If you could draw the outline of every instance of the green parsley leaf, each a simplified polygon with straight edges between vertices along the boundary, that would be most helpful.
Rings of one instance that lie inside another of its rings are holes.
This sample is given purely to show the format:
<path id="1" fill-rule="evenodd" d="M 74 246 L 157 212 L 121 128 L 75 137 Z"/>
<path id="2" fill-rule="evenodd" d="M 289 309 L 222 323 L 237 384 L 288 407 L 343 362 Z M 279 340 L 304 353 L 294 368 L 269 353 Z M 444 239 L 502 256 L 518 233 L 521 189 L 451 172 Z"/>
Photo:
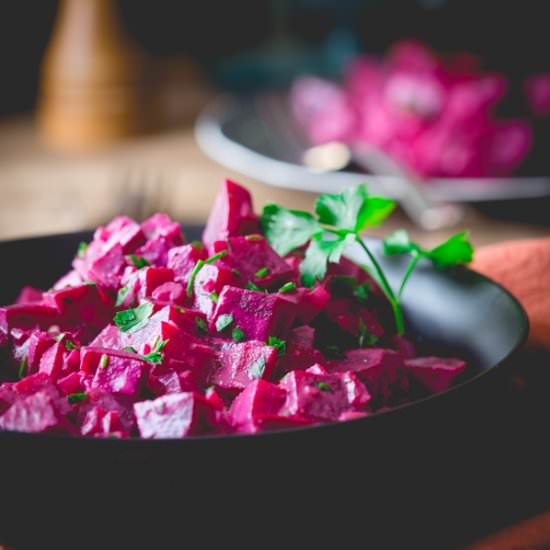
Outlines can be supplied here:
<path id="1" fill-rule="evenodd" d="M 124 352 L 137 354 L 137 350 L 133 347 L 132 346 L 129 346 L 125 347 L 121 350 Z"/>
<path id="2" fill-rule="evenodd" d="M 269 336 L 267 342 L 268 346 L 271 346 L 277 349 L 277 353 L 279 357 L 283 356 L 286 352 L 286 348 L 287 346 L 286 341 L 280 339 L 274 336 Z"/>
<path id="3" fill-rule="evenodd" d="M 240 271 L 236 269 L 231 269 L 232 273 L 235 277 L 240 278 L 241 276 L 241 275 Z"/>
<path id="4" fill-rule="evenodd" d="M 75 350 L 79 350 L 81 349 L 80 346 L 75 345 L 72 341 L 68 340 L 66 340 L 65 343 L 65 348 L 70 351 Z"/>
<path id="5" fill-rule="evenodd" d="M 270 272 L 269 268 L 265 267 L 260 268 L 255 274 L 255 277 L 260 278 L 264 278 L 268 276 Z"/>
<path id="6" fill-rule="evenodd" d="M 322 391 L 327 392 L 331 392 L 333 391 L 331 387 L 328 383 L 323 382 L 319 382 L 315 385 Z"/>
<path id="7" fill-rule="evenodd" d="M 195 240 L 194 239 L 191 243 L 192 247 L 197 250 L 202 250 L 204 249 L 204 245 L 201 241 Z"/>
<path id="8" fill-rule="evenodd" d="M 246 284 L 246 288 L 249 290 L 251 290 L 259 292 L 263 292 L 263 289 L 262 289 L 254 283 L 250 281 Z"/>
<path id="9" fill-rule="evenodd" d="M 89 395 L 85 392 L 77 392 L 79 393 L 75 393 L 69 394 L 67 395 L 67 399 L 70 404 L 75 404 L 83 402 L 87 400 Z"/>
<path id="10" fill-rule="evenodd" d="M 383 197 L 369 196 L 365 184 L 344 189 L 340 194 L 324 194 L 319 196 L 315 205 L 315 210 L 321 223 L 333 226 L 348 231 L 359 232 L 368 227 L 377 226 L 389 216 L 395 207 L 394 201 Z"/>
<path id="11" fill-rule="evenodd" d="M 219 300 L 219 295 L 215 292 L 211 292 L 210 294 L 210 298 L 213 302 L 217 304 Z"/>
<path id="12" fill-rule="evenodd" d="M 152 303 L 144 303 L 135 308 L 124 310 L 116 313 L 113 320 L 116 326 L 123 332 L 134 332 L 146 325 L 153 312 L 154 307 Z"/>
<path id="13" fill-rule="evenodd" d="M 151 264 L 143 257 L 131 254 L 127 257 L 133 265 L 138 269 L 142 269 L 141 268 L 150 266 Z"/>
<path id="14" fill-rule="evenodd" d="M 318 223 L 312 215 L 306 212 L 287 209 L 274 204 L 271 204 L 264 207 L 260 221 L 266 237 L 269 243 L 279 255 L 284 256 L 293 250 L 307 243 L 315 233 L 319 232 L 321 229 Z"/>
<path id="15" fill-rule="evenodd" d="M 121 288 L 120 288 L 117 294 L 116 303 L 115 302 L 115 307 L 121 307 L 124 303 L 128 294 L 130 289 L 129 286 L 125 286 Z"/>
<path id="16" fill-rule="evenodd" d="M 244 340 L 246 336 L 244 332 L 241 328 L 237 327 L 234 327 L 232 331 L 232 338 L 236 343 L 240 342 Z"/>
<path id="17" fill-rule="evenodd" d="M 154 344 L 151 352 L 147 354 L 142 356 L 142 359 L 148 362 L 155 364 L 161 364 L 164 359 L 164 355 L 162 352 L 169 340 L 163 340 L 157 339 Z"/>
<path id="18" fill-rule="evenodd" d="M 328 262 L 339 262 L 343 252 L 350 241 L 349 237 L 354 238 L 350 235 L 342 235 L 330 240 L 325 240 L 320 236 L 316 236 L 310 243 L 306 252 L 304 261 L 300 265 L 300 270 L 302 277 L 302 283 L 306 286 L 310 287 L 314 285 L 317 280 L 322 280 L 326 274 Z"/>
<path id="19" fill-rule="evenodd" d="M 383 244 L 383 250 L 385 255 L 393 255 L 412 252 L 414 250 L 419 250 L 418 246 L 411 242 L 407 230 L 399 229 L 384 239 Z"/>
<path id="20" fill-rule="evenodd" d="M 262 378 L 266 367 L 266 362 L 262 356 L 249 366 L 248 371 L 251 378 L 258 379 Z"/>
<path id="21" fill-rule="evenodd" d="M 215 325 L 218 332 L 222 332 L 232 324 L 234 320 L 233 316 L 230 314 L 223 314 L 218 317 L 218 318 Z"/>
<path id="22" fill-rule="evenodd" d="M 105 354 L 104 353 L 101 357 L 99 365 L 100 368 L 104 369 L 108 367 L 109 363 L 109 356 Z"/>
<path id="23" fill-rule="evenodd" d="M 282 286 L 280 287 L 278 292 L 283 293 L 288 293 L 292 292 L 297 289 L 297 285 L 293 282 L 287 282 Z"/>
<path id="24" fill-rule="evenodd" d="M 358 344 L 360 348 L 368 346 L 372 346 L 378 342 L 379 338 L 370 332 L 362 319 L 360 317 L 359 322 L 359 333 Z"/>
<path id="25" fill-rule="evenodd" d="M 461 232 L 452 236 L 446 241 L 428 252 L 427 255 L 432 261 L 437 268 L 443 268 L 461 264 L 470 263 L 473 258 L 473 247 L 468 238 L 468 232 Z"/>
<path id="26" fill-rule="evenodd" d="M 207 333 L 208 329 L 207 324 L 203 318 L 199 316 L 195 316 L 195 324 L 199 332 Z"/>
<path id="27" fill-rule="evenodd" d="M 354 289 L 353 293 L 355 297 L 359 302 L 363 304 L 367 302 L 372 291 L 372 289 L 369 283 L 366 282 L 360 285 L 359 285 Z"/>
<path id="28" fill-rule="evenodd" d="M 247 241 L 254 242 L 258 242 L 263 240 L 265 238 L 261 235 L 257 234 L 249 234 L 251 235 L 246 235 L 245 238 Z"/>
<path id="29" fill-rule="evenodd" d="M 21 361 L 18 370 L 18 378 L 21 379 L 25 377 L 28 373 L 28 357 L 24 356 Z"/>
<path id="30" fill-rule="evenodd" d="M 85 255 L 89 244 L 83 241 L 79 243 L 77 254 L 78 257 L 81 258 Z"/>

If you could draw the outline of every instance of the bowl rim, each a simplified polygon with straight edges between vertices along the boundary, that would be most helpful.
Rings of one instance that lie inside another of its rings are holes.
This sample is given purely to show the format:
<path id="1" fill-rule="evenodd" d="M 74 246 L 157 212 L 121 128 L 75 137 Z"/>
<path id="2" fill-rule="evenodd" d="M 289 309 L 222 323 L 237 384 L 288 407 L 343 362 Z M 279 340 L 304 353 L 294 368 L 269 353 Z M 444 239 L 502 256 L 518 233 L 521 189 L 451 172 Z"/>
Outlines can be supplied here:
<path id="1" fill-rule="evenodd" d="M 344 422 L 328 422 L 256 433 L 211 434 L 188 436 L 181 438 L 147 439 L 134 436 L 120 439 L 114 438 L 96 438 L 77 435 L 33 433 L 14 431 L 0 430 L 0 443 L 8 439 L 38 442 L 42 441 L 46 444 L 75 445 L 90 445 L 108 448 L 112 445 L 128 448 L 137 446 L 197 445 L 199 441 L 209 444 L 214 441 L 233 441 L 282 437 L 295 434 L 334 430 L 343 425 L 356 425 L 373 423 L 382 418 L 386 419 L 393 418 L 409 410 L 439 403 L 442 398 L 454 396 L 489 376 L 506 365 L 515 354 L 524 347 L 528 337 L 530 325 L 526 311 L 517 298 L 508 290 L 499 283 L 484 275 L 465 266 L 459 266 L 444 276 L 455 277 L 454 273 L 465 271 L 475 278 L 498 289 L 510 302 L 518 314 L 518 325 L 519 330 L 517 342 L 500 361 L 488 368 L 483 370 L 442 392 L 426 396 L 419 399 Z M 49 239 L 78 238 L 90 238 L 95 230 L 88 230 L 47 234 L 0 240 L 0 246 L 5 244 L 14 245 Z M 190 224 L 182 224 L 183 229 L 199 229 L 202 225 Z M 368 238 L 374 241 L 380 241 L 380 239 Z"/>

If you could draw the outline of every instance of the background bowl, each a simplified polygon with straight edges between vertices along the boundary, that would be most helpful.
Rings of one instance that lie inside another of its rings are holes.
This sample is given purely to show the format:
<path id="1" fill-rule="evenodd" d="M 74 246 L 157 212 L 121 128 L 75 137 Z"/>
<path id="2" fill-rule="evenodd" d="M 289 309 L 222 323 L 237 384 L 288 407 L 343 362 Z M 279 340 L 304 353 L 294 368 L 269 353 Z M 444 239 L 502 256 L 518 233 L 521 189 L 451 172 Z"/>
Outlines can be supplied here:
<path id="1" fill-rule="evenodd" d="M 350 422 L 253 436 L 211 437 L 158 441 L 71 438 L 0 432 L 1 479 L 0 542 L 48 547 L 101 545 L 105 547 L 151 543 L 159 547 L 199 540 L 206 544 L 264 545 L 265 541 L 294 547 L 301 541 L 343 544 L 361 541 L 382 548 L 404 539 L 427 546 L 445 540 L 465 540 L 494 515 L 502 520 L 503 500 L 494 498 L 509 466 L 508 418 L 504 415 L 496 377 L 526 338 L 528 327 L 526 316 L 518 302 L 498 285 L 464 268 L 441 274 L 422 264 L 412 278 L 403 298 L 407 317 L 418 333 L 422 345 L 467 357 L 473 365 L 472 377 L 450 391 L 388 412 Z M 79 243 L 92 237 L 85 232 L 0 243 L 3 270 L 0 303 L 10 303 L 24 284 L 47 288 L 67 269 Z M 405 266 L 401 258 L 382 259 L 393 284 Z M 189 240 L 200 236 L 200 227 L 183 227 Z"/>

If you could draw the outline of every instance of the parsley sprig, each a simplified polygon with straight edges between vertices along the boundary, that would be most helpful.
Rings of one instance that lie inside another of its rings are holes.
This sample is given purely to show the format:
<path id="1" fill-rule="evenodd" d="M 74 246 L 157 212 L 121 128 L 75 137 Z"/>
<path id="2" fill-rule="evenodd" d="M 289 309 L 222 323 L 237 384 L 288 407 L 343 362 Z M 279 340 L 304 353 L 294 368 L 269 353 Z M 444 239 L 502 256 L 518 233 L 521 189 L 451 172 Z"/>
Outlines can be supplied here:
<path id="1" fill-rule="evenodd" d="M 153 346 L 153 348 L 150 353 L 142 356 L 142 359 L 148 362 L 155 364 L 161 364 L 164 359 L 164 355 L 163 350 L 168 343 L 169 340 L 163 340 L 157 339 Z"/>
<path id="2" fill-rule="evenodd" d="M 315 216 L 307 212 L 292 210 L 273 204 L 265 207 L 261 219 L 262 228 L 270 244 L 282 257 L 307 244 L 304 259 L 300 265 L 302 283 L 306 286 L 313 286 L 317 280 L 324 280 L 329 262 L 338 263 L 346 248 L 353 243 L 357 243 L 363 250 L 371 262 L 366 268 L 379 285 L 390 303 L 394 316 L 397 333 L 401 335 L 406 331 L 400 299 L 404 287 L 420 257 L 428 257 L 438 266 L 444 267 L 471 260 L 471 248 L 464 233 L 456 235 L 438 247 L 428 252 L 404 239 L 402 233 L 390 240 L 385 253 L 410 252 L 414 257 L 398 292 L 394 292 L 380 264 L 362 237 L 362 233 L 369 228 L 378 226 L 391 214 L 395 207 L 394 201 L 383 197 L 369 195 L 365 184 L 354 187 L 345 189 L 339 194 L 324 194 L 319 196 L 315 204 Z M 470 256 L 464 252 L 470 246 Z"/>

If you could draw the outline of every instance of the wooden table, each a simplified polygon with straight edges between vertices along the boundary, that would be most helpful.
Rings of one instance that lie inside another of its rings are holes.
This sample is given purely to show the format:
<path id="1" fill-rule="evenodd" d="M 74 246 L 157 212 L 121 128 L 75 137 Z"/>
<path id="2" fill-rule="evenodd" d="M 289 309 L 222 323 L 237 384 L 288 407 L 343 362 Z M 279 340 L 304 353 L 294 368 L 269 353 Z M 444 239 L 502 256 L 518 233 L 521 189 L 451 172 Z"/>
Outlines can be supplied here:
<path id="1" fill-rule="evenodd" d="M 88 154 L 69 155 L 50 149 L 40 141 L 31 117 L 22 117 L 0 123 L 0 239 L 88 228 L 107 221 L 118 212 L 138 212 L 140 218 L 157 210 L 164 210 L 182 222 L 199 223 L 205 220 L 222 178 L 231 177 L 251 188 L 258 209 L 268 202 L 276 202 L 296 208 L 310 209 L 315 197 L 309 194 L 287 191 L 263 185 L 225 169 L 204 156 L 195 143 L 191 127 L 176 128 L 162 134 L 140 137 Z M 475 245 L 480 245 L 505 240 L 550 235 L 550 225 L 511 222 L 492 218 L 473 208 L 468 213 L 464 226 L 469 228 Z M 505 550 L 515 548 L 541 548 L 550 543 L 550 511 L 474 544 L 472 550 Z M 427 245 L 437 242 L 444 234 L 422 232 L 412 226 L 403 214 L 398 211 L 384 228 L 384 233 L 401 226 L 409 229 L 417 239 Z M 146 197 L 145 204 L 136 198 L 142 191 Z"/>

